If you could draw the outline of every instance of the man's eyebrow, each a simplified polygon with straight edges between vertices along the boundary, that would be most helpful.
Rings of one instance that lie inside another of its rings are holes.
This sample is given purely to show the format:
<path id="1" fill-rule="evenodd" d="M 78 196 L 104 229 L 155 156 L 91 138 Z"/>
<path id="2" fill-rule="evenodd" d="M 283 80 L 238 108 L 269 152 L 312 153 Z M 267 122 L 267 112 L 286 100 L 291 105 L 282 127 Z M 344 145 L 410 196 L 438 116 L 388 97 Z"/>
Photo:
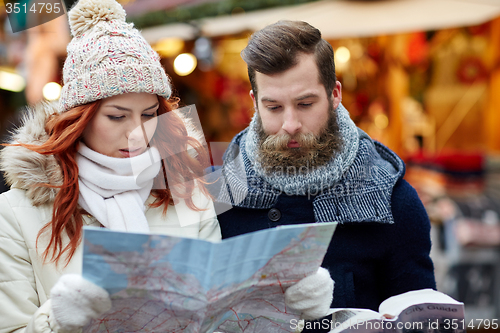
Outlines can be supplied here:
<path id="1" fill-rule="evenodd" d="M 300 101 L 305 99 L 312 98 L 317 98 L 318 96 L 318 95 L 314 93 L 310 93 L 302 96 L 297 97 L 296 100 Z"/>
<path id="2" fill-rule="evenodd" d="M 304 100 L 310 98 L 317 98 L 318 96 L 317 94 L 313 93 L 309 93 L 298 97 L 294 99 L 298 101 Z M 261 100 L 261 102 L 269 102 L 273 103 L 277 102 L 277 101 L 269 97 L 262 97 Z"/>
<path id="3" fill-rule="evenodd" d="M 262 97 L 261 100 L 261 102 L 269 102 L 273 103 L 277 101 L 273 99 L 268 97 Z"/>
<path id="4" fill-rule="evenodd" d="M 128 108 L 117 105 L 111 104 L 105 105 L 107 107 L 113 107 L 117 109 L 122 111 L 126 111 L 131 112 L 132 110 Z M 143 111 L 147 111 L 156 108 L 159 104 L 158 102 L 153 105 L 143 110 Z"/>

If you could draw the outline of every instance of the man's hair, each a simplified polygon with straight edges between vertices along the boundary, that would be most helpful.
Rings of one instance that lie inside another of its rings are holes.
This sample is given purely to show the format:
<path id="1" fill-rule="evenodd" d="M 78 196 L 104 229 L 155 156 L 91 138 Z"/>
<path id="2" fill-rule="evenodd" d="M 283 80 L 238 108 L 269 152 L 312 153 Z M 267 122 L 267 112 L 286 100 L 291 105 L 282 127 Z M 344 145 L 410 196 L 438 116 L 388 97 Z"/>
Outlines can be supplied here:
<path id="1" fill-rule="evenodd" d="M 319 80 L 324 86 L 328 95 L 332 92 L 335 86 L 336 82 L 334 55 L 332 47 L 327 41 L 321 38 L 321 32 L 316 28 L 305 22 L 299 21 L 291 21 L 283 20 L 267 26 L 251 35 L 247 47 L 241 53 L 242 58 L 246 63 L 248 67 L 248 73 L 253 93 L 257 97 L 257 88 L 255 80 L 255 72 L 269 75 L 283 72 L 295 66 L 298 62 L 297 58 L 299 53 L 314 54 L 319 73 Z"/>

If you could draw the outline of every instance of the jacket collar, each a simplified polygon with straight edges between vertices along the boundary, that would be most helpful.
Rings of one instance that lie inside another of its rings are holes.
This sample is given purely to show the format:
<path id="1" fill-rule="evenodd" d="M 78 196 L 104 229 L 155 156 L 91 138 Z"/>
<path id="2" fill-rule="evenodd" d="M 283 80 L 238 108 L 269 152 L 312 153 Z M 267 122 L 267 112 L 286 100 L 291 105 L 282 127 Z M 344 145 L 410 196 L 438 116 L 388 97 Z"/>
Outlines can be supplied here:
<path id="1" fill-rule="evenodd" d="M 0 150 L 0 168 L 4 173 L 6 184 L 12 187 L 27 190 L 27 196 L 32 201 L 33 205 L 37 206 L 53 202 L 58 189 L 39 185 L 41 184 L 62 185 L 62 177 L 60 169 L 53 155 L 42 155 L 22 147 L 14 146 L 7 146 Z M 57 113 L 57 103 L 40 103 L 35 106 L 31 107 L 23 114 L 22 125 L 14 131 L 9 143 L 22 143 L 38 145 L 44 142 L 48 139 L 48 135 L 45 129 L 46 123 L 51 114 Z"/>

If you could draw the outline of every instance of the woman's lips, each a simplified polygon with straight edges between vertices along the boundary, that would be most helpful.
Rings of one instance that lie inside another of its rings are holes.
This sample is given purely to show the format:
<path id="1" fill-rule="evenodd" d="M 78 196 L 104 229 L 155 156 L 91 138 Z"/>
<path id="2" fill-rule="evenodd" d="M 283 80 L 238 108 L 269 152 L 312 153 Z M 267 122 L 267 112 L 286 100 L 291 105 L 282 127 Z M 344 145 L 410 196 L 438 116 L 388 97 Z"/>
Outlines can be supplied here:
<path id="1" fill-rule="evenodd" d="M 296 141 L 294 140 L 290 140 L 287 146 L 289 147 L 287 148 L 300 148 L 300 144 Z"/>
<path id="2" fill-rule="evenodd" d="M 133 157 L 141 154 L 142 152 L 142 148 L 137 148 L 121 149 L 119 150 L 122 155 L 122 156 L 127 157 Z"/>

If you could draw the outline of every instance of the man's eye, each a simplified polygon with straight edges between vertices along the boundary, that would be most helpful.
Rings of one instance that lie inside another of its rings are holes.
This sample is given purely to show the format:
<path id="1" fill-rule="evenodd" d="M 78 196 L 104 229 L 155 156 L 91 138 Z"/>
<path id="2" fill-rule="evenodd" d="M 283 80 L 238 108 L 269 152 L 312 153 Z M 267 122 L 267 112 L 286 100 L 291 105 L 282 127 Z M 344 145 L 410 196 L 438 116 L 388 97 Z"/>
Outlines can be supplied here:
<path id="1" fill-rule="evenodd" d="M 124 116 L 116 116 L 108 115 L 107 117 L 111 120 L 119 120 L 124 118 Z"/>
<path id="2" fill-rule="evenodd" d="M 312 106 L 312 103 L 300 103 L 299 105 L 302 107 L 308 107 Z"/>

